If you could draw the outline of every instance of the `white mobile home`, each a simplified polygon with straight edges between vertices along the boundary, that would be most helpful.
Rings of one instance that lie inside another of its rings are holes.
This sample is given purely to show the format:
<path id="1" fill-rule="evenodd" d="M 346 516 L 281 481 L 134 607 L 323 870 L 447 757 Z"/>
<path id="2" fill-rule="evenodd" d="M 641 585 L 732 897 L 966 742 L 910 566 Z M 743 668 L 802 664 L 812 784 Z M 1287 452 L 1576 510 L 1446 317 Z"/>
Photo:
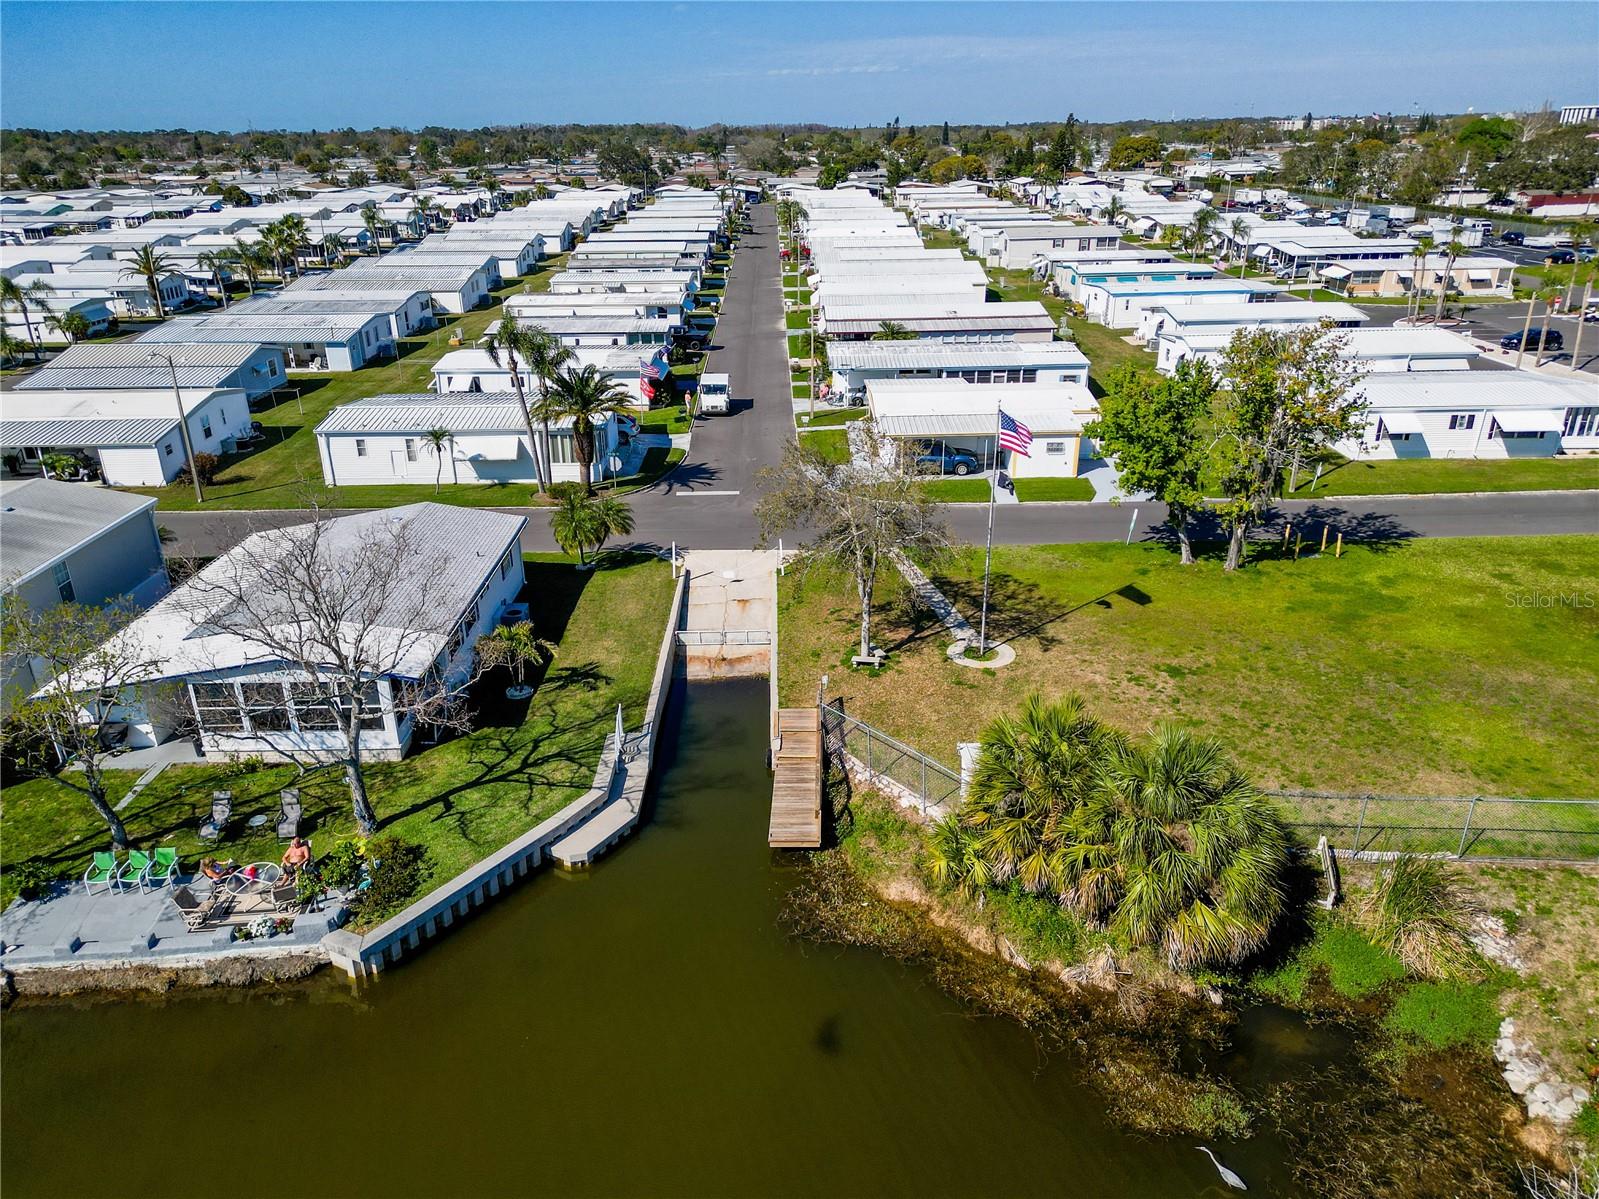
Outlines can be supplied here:
<path id="1" fill-rule="evenodd" d="M 210 314 L 174 318 L 145 332 L 136 340 L 152 349 L 172 343 L 265 344 L 284 349 L 290 369 L 341 371 L 356 370 L 372 361 L 396 353 L 389 317 L 381 313 L 366 315 L 281 315 L 268 313 L 236 315 L 228 310 Z"/>
<path id="2" fill-rule="evenodd" d="M 992 341 L 973 343 L 952 343 L 920 339 L 900 341 L 840 342 L 830 348 L 829 357 L 833 387 L 852 398 L 863 397 L 867 383 L 882 380 L 918 378 L 957 378 L 973 384 L 1016 383 L 1088 383 L 1089 360 L 1074 343 L 1063 341 Z"/>
<path id="3" fill-rule="evenodd" d="M 1283 291 L 1281 286 L 1254 280 L 1214 277 L 1209 278 L 1163 282 L 1151 281 L 1083 283 L 1078 290 L 1078 298 L 1089 320 L 1118 329 L 1136 328 L 1146 310 L 1158 305 L 1179 304 L 1223 304 L 1234 305 L 1261 302 Z"/>
<path id="4" fill-rule="evenodd" d="M 173 360 L 171 368 L 164 359 L 151 359 L 152 346 L 137 341 L 100 344 L 79 344 L 63 350 L 43 366 L 15 383 L 15 391 L 157 391 L 169 387 L 175 370 L 179 387 L 186 391 L 241 390 L 250 402 L 273 393 L 287 378 L 285 354 L 278 346 L 247 343 L 203 344 L 170 344 L 158 348 Z"/>
<path id="5" fill-rule="evenodd" d="M 867 403 L 880 432 L 921 452 L 924 447 L 970 452 L 985 470 L 997 464 L 1015 477 L 1072 477 L 1079 474 L 1084 426 L 1097 417 L 1098 405 L 1087 385 L 1070 383 L 995 384 L 977 387 L 956 379 L 898 379 L 867 383 Z M 1033 436 L 1031 455 L 1025 457 L 996 447 L 997 420 L 999 408 L 1029 428 Z"/>
<path id="6" fill-rule="evenodd" d="M 1599 448 L 1599 407 L 1592 384 L 1577 380 L 1551 377 L 1529 371 L 1455 370 L 1372 374 L 1358 385 L 1367 405 L 1367 425 L 1361 438 L 1335 447 L 1348 457 L 1366 459 L 1421 458 L 1499 458 L 1548 457 L 1566 449 Z"/>

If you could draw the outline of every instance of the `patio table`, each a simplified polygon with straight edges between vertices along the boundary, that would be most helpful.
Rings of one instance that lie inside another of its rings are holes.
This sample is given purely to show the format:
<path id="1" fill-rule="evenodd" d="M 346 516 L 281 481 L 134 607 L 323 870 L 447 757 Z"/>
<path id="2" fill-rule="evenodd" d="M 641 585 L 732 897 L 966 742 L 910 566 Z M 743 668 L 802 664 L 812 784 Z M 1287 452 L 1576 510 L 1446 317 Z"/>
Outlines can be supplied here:
<path id="1" fill-rule="evenodd" d="M 223 882 L 230 894 L 237 896 L 267 892 L 281 877 L 282 871 L 278 865 L 270 862 L 258 862 L 246 865 L 228 876 Z"/>

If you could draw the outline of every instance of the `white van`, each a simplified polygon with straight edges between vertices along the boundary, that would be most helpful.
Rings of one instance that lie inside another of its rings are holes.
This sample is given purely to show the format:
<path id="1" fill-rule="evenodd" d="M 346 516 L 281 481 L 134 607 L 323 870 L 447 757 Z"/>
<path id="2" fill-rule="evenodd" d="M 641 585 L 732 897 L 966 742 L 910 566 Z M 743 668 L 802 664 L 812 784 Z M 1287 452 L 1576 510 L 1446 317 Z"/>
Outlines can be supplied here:
<path id="1" fill-rule="evenodd" d="M 727 415 L 731 410 L 729 375 L 717 373 L 706 373 L 701 376 L 699 391 L 699 412 L 708 415 Z"/>

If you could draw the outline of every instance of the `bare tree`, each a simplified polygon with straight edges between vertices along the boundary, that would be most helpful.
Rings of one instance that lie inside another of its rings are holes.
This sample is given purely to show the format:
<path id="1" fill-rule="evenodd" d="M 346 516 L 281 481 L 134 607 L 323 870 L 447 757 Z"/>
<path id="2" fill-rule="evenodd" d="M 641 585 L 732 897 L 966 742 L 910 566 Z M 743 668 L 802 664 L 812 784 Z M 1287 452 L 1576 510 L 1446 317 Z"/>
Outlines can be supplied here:
<path id="1" fill-rule="evenodd" d="M 804 448 L 803 439 L 789 442 L 779 463 L 760 472 L 765 492 L 756 509 L 763 541 L 795 528 L 809 538 L 800 545 L 800 564 L 828 563 L 849 571 L 856 583 L 860 604 L 860 656 L 871 654 L 871 608 L 882 562 L 895 550 L 939 554 L 951 548 L 950 534 L 927 491 L 908 468 L 896 444 L 881 435 L 872 421 L 858 422 L 857 458 L 844 464 L 829 464 L 817 452 Z"/>
<path id="2" fill-rule="evenodd" d="M 146 643 L 125 627 L 138 611 L 130 602 L 114 601 L 102 609 L 68 602 L 37 611 L 13 594 L 5 596 L 0 613 L 0 638 L 5 685 L 13 700 L 4 717 L 3 730 L 7 752 L 27 767 L 47 772 L 69 765 L 57 778 L 62 785 L 83 795 L 109 828 L 115 849 L 127 849 L 128 835 L 108 796 L 105 774 L 116 728 L 129 714 L 127 703 L 139 702 L 130 693 L 131 685 L 159 674 L 159 663 Z M 159 699 L 156 688 L 144 687 L 139 697 L 147 707 Z"/>
<path id="3" fill-rule="evenodd" d="M 363 731 L 391 712 L 397 725 L 405 720 L 464 731 L 471 726 L 463 697 L 482 670 L 463 650 L 458 622 L 462 601 L 450 591 L 452 546 L 423 543 L 409 521 L 388 516 L 333 519 L 319 513 L 310 523 L 258 532 L 195 577 L 189 590 L 208 612 L 209 633 L 237 638 L 251 661 L 280 663 L 291 677 L 292 702 L 301 722 L 333 735 L 324 742 L 291 746 L 286 736 L 273 742 L 287 757 L 340 765 L 349 790 L 355 819 L 364 836 L 376 831 L 376 818 L 366 790 Z M 379 681 L 387 681 L 389 696 L 385 701 Z"/>

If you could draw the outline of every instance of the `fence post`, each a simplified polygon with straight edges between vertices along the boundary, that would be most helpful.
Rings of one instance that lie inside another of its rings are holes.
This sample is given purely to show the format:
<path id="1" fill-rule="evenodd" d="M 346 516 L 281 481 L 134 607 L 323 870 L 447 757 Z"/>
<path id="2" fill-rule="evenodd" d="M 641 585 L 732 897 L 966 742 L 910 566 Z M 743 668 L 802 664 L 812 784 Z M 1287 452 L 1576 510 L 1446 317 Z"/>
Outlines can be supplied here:
<path id="1" fill-rule="evenodd" d="M 1361 836 L 1370 795 L 1362 796 L 1361 808 L 1357 820 L 1357 826 L 1354 839 L 1353 851 L 1358 853 L 1361 849 Z"/>
<path id="2" fill-rule="evenodd" d="M 921 756 L 921 808 L 924 818 L 927 814 L 928 804 L 927 761 L 925 756 Z"/>
<path id="3" fill-rule="evenodd" d="M 1474 796 L 1470 798 L 1459 845 L 1457 849 L 1457 859 L 1463 858 L 1464 852 L 1469 834 L 1475 806 L 1478 797 Z"/>
<path id="4" fill-rule="evenodd" d="M 868 725 L 864 725 L 867 737 L 866 769 L 869 782 L 875 782 L 875 770 L 873 764 L 873 750 L 872 727 Z"/>

